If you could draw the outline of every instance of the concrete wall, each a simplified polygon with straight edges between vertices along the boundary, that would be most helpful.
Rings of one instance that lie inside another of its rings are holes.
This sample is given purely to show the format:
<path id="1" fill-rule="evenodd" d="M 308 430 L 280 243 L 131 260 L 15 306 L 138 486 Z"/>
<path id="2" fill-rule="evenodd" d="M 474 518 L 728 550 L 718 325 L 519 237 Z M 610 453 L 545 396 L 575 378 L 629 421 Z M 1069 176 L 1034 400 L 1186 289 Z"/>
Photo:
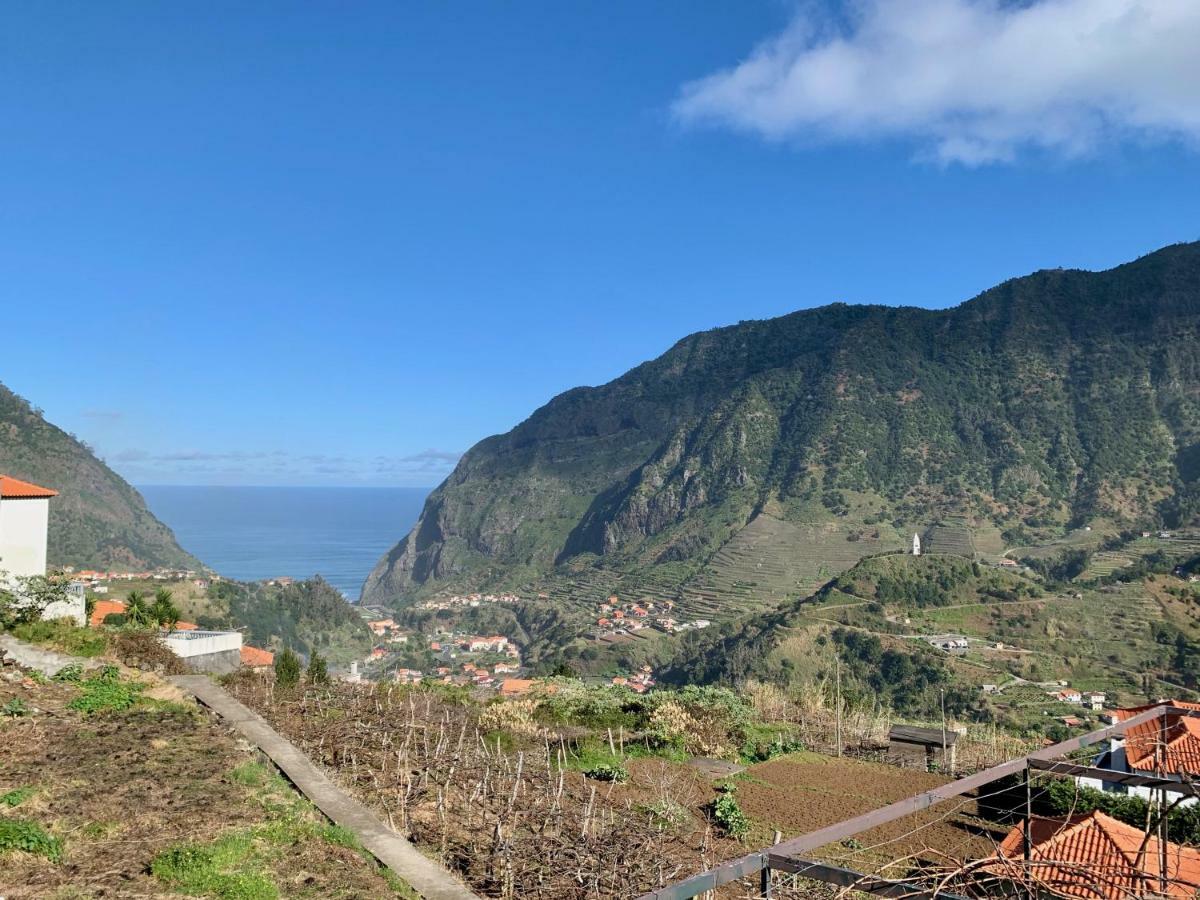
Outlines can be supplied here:
<path id="1" fill-rule="evenodd" d="M 184 661 L 185 665 L 196 671 L 217 674 L 225 674 L 236 670 L 241 664 L 240 655 L 243 637 L 239 632 L 180 631 L 171 633 L 163 638 L 164 644 Z"/>
<path id="2" fill-rule="evenodd" d="M 238 669 L 241 665 L 240 651 L 230 650 L 192 656 L 183 660 L 185 665 L 190 669 L 197 672 L 220 675 L 228 674 Z"/>
<path id="3" fill-rule="evenodd" d="M 45 498 L 28 499 L 20 498 L 0 499 L 0 571 L 5 571 L 14 576 L 44 575 L 46 571 L 49 500 Z"/>

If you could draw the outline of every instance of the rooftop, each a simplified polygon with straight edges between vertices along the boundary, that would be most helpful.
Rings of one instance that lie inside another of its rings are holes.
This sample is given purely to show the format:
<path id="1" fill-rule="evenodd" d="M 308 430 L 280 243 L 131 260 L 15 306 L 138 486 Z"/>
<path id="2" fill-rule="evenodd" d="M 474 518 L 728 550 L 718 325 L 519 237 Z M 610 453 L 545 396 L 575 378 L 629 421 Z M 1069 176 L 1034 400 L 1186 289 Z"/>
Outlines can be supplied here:
<path id="1" fill-rule="evenodd" d="M 57 496 L 57 491 L 46 488 L 5 475 L 0 475 L 0 499 L 39 499 Z"/>
<path id="2" fill-rule="evenodd" d="M 1122 900 L 1132 897 L 1155 896 L 1195 898 L 1200 882 L 1200 850 L 1167 842 L 1166 847 L 1166 894 L 1159 894 L 1162 850 L 1157 838 L 1098 811 L 1066 818 L 1035 818 L 1030 822 L 1032 864 L 1029 877 L 1056 896 Z M 1011 830 L 1000 846 L 997 855 L 1003 862 L 991 868 L 999 874 L 1010 872 L 1015 878 L 1023 865 L 1024 841 L 1022 827 L 1018 826 Z M 1007 864 L 1007 860 L 1021 861 L 1013 865 Z"/>

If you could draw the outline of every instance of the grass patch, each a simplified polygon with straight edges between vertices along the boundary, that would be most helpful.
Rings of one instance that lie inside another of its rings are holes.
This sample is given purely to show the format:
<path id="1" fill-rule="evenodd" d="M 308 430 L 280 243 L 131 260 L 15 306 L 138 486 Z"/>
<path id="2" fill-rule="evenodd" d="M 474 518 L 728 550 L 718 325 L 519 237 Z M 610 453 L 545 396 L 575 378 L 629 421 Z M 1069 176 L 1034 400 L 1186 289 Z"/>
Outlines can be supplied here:
<path id="1" fill-rule="evenodd" d="M 125 711 L 136 704 L 145 685 L 135 682 L 121 679 L 118 670 L 115 666 L 105 666 L 97 675 L 80 682 L 81 694 L 68 704 L 69 708 L 83 713 L 87 715 L 102 712 Z"/>
<path id="2" fill-rule="evenodd" d="M 230 773 L 230 779 L 236 783 L 251 787 L 261 787 L 265 785 L 270 775 L 267 769 L 262 763 L 252 760 L 235 767 Z"/>
<path id="3" fill-rule="evenodd" d="M 104 632 L 88 628 L 72 625 L 69 621 L 59 619 L 50 621 L 39 620 L 18 625 L 11 632 L 18 638 L 35 644 L 48 645 L 72 655 L 91 658 L 103 655 L 108 648 L 108 636 Z"/>
<path id="4" fill-rule="evenodd" d="M 4 806 L 10 808 L 16 807 L 36 793 L 36 789 L 30 786 L 26 786 L 12 790 L 5 794 L 0 796 L 0 806 Z"/>
<path id="5" fill-rule="evenodd" d="M 0 856 L 12 851 L 18 851 L 43 856 L 53 862 L 61 861 L 63 848 L 61 840 L 51 835 L 40 825 L 32 821 L 16 819 L 0 819 Z"/>
<path id="6" fill-rule="evenodd" d="M 231 871 L 252 862 L 253 852 L 252 843 L 245 833 L 235 833 L 205 845 L 189 844 L 173 847 L 156 856 L 151 865 L 151 873 L 165 884 L 183 893 L 220 898 L 224 900 L 277 900 L 279 892 L 275 884 L 258 871 Z"/>

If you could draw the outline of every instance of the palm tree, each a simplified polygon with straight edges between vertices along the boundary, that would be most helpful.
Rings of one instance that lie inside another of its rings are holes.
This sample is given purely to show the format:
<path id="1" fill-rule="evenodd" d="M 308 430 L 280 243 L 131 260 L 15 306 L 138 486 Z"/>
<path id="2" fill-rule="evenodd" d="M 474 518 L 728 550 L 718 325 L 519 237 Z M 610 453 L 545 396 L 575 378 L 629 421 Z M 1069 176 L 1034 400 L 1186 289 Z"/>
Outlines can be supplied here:
<path id="1" fill-rule="evenodd" d="M 150 609 L 142 592 L 137 590 L 131 590 L 126 597 L 126 622 L 131 625 L 138 626 L 144 626 L 150 623 L 151 619 Z"/>
<path id="2" fill-rule="evenodd" d="M 149 611 L 150 617 L 156 622 L 169 630 L 173 628 L 179 620 L 180 614 L 178 609 L 173 602 L 173 595 L 171 591 L 163 586 L 156 590 L 154 602 Z"/>

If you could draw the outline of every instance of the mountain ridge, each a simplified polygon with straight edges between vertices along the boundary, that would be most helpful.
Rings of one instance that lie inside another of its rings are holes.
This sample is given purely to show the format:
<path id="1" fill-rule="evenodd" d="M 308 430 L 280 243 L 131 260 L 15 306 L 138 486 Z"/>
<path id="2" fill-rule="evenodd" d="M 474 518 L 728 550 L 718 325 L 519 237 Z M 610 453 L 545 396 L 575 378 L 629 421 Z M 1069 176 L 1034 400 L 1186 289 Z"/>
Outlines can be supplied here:
<path id="1" fill-rule="evenodd" d="M 959 513 L 1012 530 L 1061 527 L 1099 515 L 1123 522 L 1177 521 L 1195 516 L 1198 495 L 1192 456 L 1198 456 L 1200 362 L 1195 347 L 1200 310 L 1200 244 L 1177 244 L 1107 271 L 1046 270 L 1006 281 L 948 310 L 836 304 L 699 332 L 603 386 L 575 388 L 554 398 L 513 429 L 477 443 L 429 499 L 416 527 L 380 561 L 364 586 L 363 599 L 385 603 L 456 586 L 535 584 L 564 572 L 598 567 L 681 583 L 754 517 L 765 513 L 793 521 L 894 522 L 899 528 Z"/>
<path id="2" fill-rule="evenodd" d="M 60 494 L 50 502 L 48 561 L 54 567 L 69 565 L 78 568 L 167 568 L 202 569 L 202 564 L 179 546 L 171 529 L 152 515 L 140 493 L 103 462 L 82 441 L 47 421 L 30 403 L 0 383 L 0 471 L 57 490 Z"/>

